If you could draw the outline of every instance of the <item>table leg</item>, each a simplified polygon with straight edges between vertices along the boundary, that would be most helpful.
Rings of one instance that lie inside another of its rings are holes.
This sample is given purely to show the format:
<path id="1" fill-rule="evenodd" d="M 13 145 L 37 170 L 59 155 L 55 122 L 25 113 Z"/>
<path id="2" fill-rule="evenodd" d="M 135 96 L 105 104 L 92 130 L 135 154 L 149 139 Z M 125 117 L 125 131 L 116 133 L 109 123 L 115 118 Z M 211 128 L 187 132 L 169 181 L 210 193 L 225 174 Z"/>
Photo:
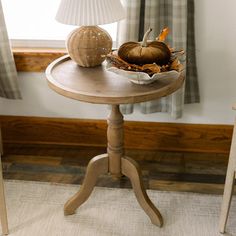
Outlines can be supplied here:
<path id="1" fill-rule="evenodd" d="M 141 171 L 137 163 L 132 159 L 128 157 L 124 157 L 123 159 L 122 157 L 122 173 L 130 179 L 136 197 L 140 205 L 149 217 L 152 223 L 160 227 L 163 225 L 163 220 L 161 214 L 151 201 L 146 192 L 143 185 Z"/>
<path id="2" fill-rule="evenodd" d="M 121 159 L 124 155 L 124 144 L 123 123 L 123 116 L 121 112 L 120 113 L 119 105 L 112 105 L 111 112 L 109 116 L 107 121 L 108 125 L 107 132 L 107 140 L 108 142 L 107 147 L 107 151 L 109 158 L 109 171 L 113 178 L 118 180 L 121 176 Z"/>
<path id="3" fill-rule="evenodd" d="M 108 172 L 108 155 L 106 154 L 102 154 L 91 159 L 88 165 L 83 183 L 80 188 L 78 192 L 72 197 L 68 200 L 64 207 L 64 213 L 65 215 L 69 215 L 74 214 L 76 209 L 86 201 L 92 192 L 99 176 L 103 174 L 107 174 Z"/>
<path id="4" fill-rule="evenodd" d="M 108 142 L 107 153 L 93 158 L 89 163 L 86 173 L 84 181 L 78 193 L 75 194 L 72 198 L 68 200 L 64 207 L 64 211 L 65 215 L 74 214 L 76 209 L 86 201 L 90 195 L 95 185 L 99 175 L 108 173 L 109 172 L 113 177 L 118 178 L 123 174 L 129 178 L 130 180 L 137 199 L 139 203 L 151 220 L 152 223 L 160 227 L 163 225 L 163 222 L 161 214 L 151 201 L 148 196 L 144 188 L 141 176 L 141 172 L 139 167 L 137 163 L 133 160 L 127 157 L 124 157 L 123 138 L 123 116 L 120 111 L 119 105 L 112 105 L 111 113 L 108 119 L 108 123 L 107 136 Z"/>

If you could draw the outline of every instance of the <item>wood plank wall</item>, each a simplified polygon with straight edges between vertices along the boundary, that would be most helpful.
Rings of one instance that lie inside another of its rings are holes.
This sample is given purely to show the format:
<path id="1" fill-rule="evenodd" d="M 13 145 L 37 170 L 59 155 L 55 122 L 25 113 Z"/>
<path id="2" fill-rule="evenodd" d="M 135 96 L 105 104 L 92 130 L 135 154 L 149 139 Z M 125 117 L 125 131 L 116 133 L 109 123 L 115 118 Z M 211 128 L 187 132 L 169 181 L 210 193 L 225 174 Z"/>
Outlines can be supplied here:
<path id="1" fill-rule="evenodd" d="M 24 48 L 20 48 L 16 49 L 16 47 L 13 51 L 14 58 L 17 70 L 17 71 L 32 72 L 43 72 L 52 61 L 64 55 L 65 55 L 66 51 L 65 49 L 36 49 L 28 48 L 30 49 Z"/>
<path id="2" fill-rule="evenodd" d="M 124 125 L 125 133 L 125 147 L 131 149 L 155 150 L 162 151 L 171 151 L 209 153 L 221 153 L 228 154 L 229 152 L 233 127 L 230 125 L 217 125 L 195 124 L 162 123 L 150 122 L 146 122 L 126 121 Z M 106 147 L 106 120 L 88 120 L 74 119 L 56 118 L 34 117 L 12 116 L 0 116 L 0 120 L 2 128 L 3 143 L 36 144 L 44 144 L 77 146 Z"/>

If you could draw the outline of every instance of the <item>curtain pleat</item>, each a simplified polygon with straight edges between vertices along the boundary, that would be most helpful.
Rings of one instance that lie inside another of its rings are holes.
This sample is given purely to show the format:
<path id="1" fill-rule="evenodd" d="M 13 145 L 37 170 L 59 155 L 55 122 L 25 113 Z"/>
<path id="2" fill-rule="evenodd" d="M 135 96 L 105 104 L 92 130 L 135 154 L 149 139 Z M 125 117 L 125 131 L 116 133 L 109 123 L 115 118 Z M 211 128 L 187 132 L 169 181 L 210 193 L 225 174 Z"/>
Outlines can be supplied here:
<path id="1" fill-rule="evenodd" d="M 186 83 L 177 91 L 171 95 L 157 100 L 146 102 L 140 104 L 141 112 L 146 114 L 156 112 L 169 112 L 173 118 L 180 118 L 182 115 L 184 103 L 190 103 L 199 102 L 199 92 L 197 75 L 194 34 L 194 0 L 123 0 L 122 2 L 127 11 L 127 19 L 120 23 L 118 29 L 118 42 L 120 46 L 124 42 L 134 40 L 136 41 L 141 38 L 139 32 L 145 32 L 150 26 L 153 30 L 150 39 L 155 39 L 156 37 L 164 27 L 169 27 L 171 31 L 166 42 L 172 47 L 176 49 L 183 49 L 186 51 L 186 55 L 181 58 L 181 63 L 186 65 Z M 133 106 L 131 105 L 122 105 L 121 109 L 123 113 L 133 113 Z M 145 5 L 145 10 L 140 8 Z M 140 14 L 144 18 L 139 18 Z"/>
<path id="2" fill-rule="evenodd" d="M 0 3 L 0 97 L 2 97 L 12 99 L 20 99 L 21 95 L 19 89 L 17 79 L 17 73 L 14 61 L 13 54 L 12 54 L 9 41 L 6 27 L 4 17 L 2 5 L 1 0 Z"/>
<path id="3" fill-rule="evenodd" d="M 131 41 L 137 41 L 139 37 L 140 10 L 141 4 L 141 0 L 121 0 L 121 2 L 125 8 L 126 12 L 126 17 L 124 20 L 120 21 L 118 25 L 117 38 L 118 45 L 119 45 L 127 41 L 127 39 Z"/>
<path id="4" fill-rule="evenodd" d="M 200 102 L 199 87 L 197 77 L 198 79 L 196 63 L 195 42 L 195 30 L 194 11 L 195 7 L 194 4 L 194 0 L 188 0 L 187 24 L 187 29 L 192 29 L 187 31 L 187 62 L 186 75 L 187 81 L 186 79 L 185 99 L 185 103 L 196 103 Z"/>

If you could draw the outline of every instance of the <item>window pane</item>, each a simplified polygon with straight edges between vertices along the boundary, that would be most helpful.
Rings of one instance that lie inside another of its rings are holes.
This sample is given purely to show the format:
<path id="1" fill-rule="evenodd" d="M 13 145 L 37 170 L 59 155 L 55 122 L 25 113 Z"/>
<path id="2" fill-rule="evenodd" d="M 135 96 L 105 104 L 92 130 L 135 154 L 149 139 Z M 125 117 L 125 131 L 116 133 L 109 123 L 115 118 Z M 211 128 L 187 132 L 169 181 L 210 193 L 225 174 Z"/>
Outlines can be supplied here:
<path id="1" fill-rule="evenodd" d="M 59 5 L 61 0 L 2 0 L 3 8 L 7 27 L 10 40 L 11 39 L 35 39 L 58 40 L 64 40 L 67 36 L 75 27 L 75 26 L 66 25 L 59 23 L 54 19 Z M 102 25 L 102 28 L 106 29 L 110 34 L 114 42 L 116 38 L 117 23 L 113 24 Z"/>

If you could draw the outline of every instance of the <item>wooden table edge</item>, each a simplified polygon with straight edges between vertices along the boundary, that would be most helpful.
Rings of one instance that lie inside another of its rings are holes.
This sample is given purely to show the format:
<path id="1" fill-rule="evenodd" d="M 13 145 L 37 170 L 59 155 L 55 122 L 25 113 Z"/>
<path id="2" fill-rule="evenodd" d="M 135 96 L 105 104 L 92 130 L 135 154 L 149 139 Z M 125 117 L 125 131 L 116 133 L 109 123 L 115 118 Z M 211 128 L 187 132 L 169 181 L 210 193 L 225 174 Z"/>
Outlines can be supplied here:
<path id="1" fill-rule="evenodd" d="M 47 68 L 45 72 L 47 80 L 49 87 L 59 94 L 60 94 L 66 97 L 84 102 L 99 104 L 130 104 L 149 101 L 151 100 L 158 99 L 162 97 L 167 96 L 178 90 L 183 84 L 185 80 L 185 77 L 182 71 L 178 79 L 174 82 L 164 87 L 159 90 L 158 94 L 154 90 L 151 94 L 150 92 L 146 94 L 134 96 L 130 96 L 125 98 L 123 97 L 105 97 L 103 94 L 101 97 L 97 96 L 94 96 L 90 94 L 83 94 L 79 93 L 75 90 L 74 90 L 62 85 L 55 80 L 51 74 L 51 72 L 55 66 L 66 61 L 70 59 L 69 55 L 65 55 L 61 57 L 52 62 Z M 146 86 L 144 85 L 139 85 L 142 86 Z"/>

